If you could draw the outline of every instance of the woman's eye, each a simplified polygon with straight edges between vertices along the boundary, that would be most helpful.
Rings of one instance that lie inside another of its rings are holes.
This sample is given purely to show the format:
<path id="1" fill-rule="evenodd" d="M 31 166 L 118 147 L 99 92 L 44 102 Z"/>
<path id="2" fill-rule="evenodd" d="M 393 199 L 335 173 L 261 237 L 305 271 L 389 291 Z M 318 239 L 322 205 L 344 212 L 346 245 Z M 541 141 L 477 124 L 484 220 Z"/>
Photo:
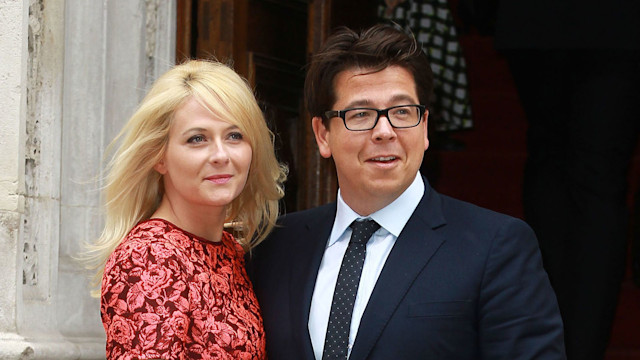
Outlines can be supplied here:
<path id="1" fill-rule="evenodd" d="M 200 143 L 205 141 L 207 139 L 202 135 L 195 135 L 191 137 L 190 137 L 187 142 L 190 143 Z"/>
<path id="2" fill-rule="evenodd" d="M 243 139 L 243 135 L 239 132 L 233 132 L 228 135 L 229 139 L 234 140 L 241 140 Z"/>

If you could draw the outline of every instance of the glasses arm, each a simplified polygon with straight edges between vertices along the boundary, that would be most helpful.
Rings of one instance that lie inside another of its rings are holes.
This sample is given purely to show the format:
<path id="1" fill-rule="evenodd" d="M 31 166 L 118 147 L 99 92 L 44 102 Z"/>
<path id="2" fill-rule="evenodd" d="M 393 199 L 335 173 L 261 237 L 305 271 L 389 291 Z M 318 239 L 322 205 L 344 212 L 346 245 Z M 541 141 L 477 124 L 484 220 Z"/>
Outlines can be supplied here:
<path id="1" fill-rule="evenodd" d="M 343 111 L 330 110 L 325 112 L 324 115 L 327 121 L 334 117 L 343 117 L 343 115 L 341 115 L 345 112 Z"/>

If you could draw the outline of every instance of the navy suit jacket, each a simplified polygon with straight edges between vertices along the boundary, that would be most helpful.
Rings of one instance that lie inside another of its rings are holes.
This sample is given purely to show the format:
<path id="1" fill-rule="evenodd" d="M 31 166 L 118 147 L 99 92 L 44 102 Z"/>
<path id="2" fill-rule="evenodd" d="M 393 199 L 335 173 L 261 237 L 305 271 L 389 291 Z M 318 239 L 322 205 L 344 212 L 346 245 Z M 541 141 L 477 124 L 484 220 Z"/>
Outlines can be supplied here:
<path id="1" fill-rule="evenodd" d="M 564 359 L 563 330 L 556 299 L 543 268 L 536 239 L 530 227 L 520 220 L 441 195 L 431 188 L 425 180 L 425 194 L 398 238 L 386 261 L 363 315 L 349 360 L 376 359 L 509 359 Z M 263 314 L 269 358 L 273 360 L 314 360 L 307 323 L 316 277 L 336 214 L 336 203 L 284 216 L 271 236 L 255 249 L 249 263 L 249 270 Z"/>

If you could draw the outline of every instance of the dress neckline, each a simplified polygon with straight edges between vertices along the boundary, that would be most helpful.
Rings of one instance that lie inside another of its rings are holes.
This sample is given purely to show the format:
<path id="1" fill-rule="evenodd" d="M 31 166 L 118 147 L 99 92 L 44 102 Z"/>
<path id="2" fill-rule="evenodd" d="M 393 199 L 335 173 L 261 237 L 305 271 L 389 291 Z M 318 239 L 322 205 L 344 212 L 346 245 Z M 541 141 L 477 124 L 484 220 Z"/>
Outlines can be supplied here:
<path id="1" fill-rule="evenodd" d="M 139 223 L 150 221 L 160 221 L 168 225 L 173 228 L 178 230 L 182 232 L 189 237 L 200 242 L 214 246 L 222 246 L 226 240 L 231 235 L 223 229 L 222 234 L 220 241 L 214 242 L 216 241 L 211 241 L 207 239 L 192 233 L 163 218 L 150 218 Z"/>

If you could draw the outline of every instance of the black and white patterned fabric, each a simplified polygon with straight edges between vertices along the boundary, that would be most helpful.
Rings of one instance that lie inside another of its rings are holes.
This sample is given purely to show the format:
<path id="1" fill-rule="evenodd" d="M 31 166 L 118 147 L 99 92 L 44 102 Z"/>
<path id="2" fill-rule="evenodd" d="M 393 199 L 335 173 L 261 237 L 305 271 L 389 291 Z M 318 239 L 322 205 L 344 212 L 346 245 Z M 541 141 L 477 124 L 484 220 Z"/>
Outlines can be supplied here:
<path id="1" fill-rule="evenodd" d="M 434 97 L 430 104 L 430 118 L 436 131 L 446 131 L 467 129 L 473 126 L 465 60 L 457 37 L 457 33 L 452 15 L 446 0 L 408 0 L 400 2 L 393 8 L 389 8 L 383 0 L 379 8 L 379 15 L 382 21 L 391 21 L 412 32 L 427 54 L 429 58 L 434 78 Z"/>

